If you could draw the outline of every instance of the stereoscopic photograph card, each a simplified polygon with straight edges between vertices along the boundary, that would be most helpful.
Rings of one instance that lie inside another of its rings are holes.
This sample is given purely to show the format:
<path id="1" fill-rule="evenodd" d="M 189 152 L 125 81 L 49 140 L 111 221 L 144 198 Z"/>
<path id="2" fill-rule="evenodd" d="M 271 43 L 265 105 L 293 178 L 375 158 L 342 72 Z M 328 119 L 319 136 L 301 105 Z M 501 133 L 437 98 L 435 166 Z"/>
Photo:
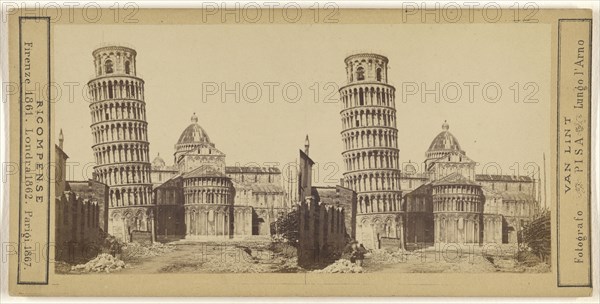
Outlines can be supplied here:
<path id="1" fill-rule="evenodd" d="M 532 3 L 434 6 L 432 10 L 417 3 L 404 3 L 389 9 L 352 9 L 317 1 L 312 7 L 295 3 L 271 5 L 206 3 L 196 8 L 143 8 L 134 3 L 117 3 L 109 8 L 89 3 L 76 7 L 40 6 L 34 11 L 18 6 L 6 8 L 8 64 L 6 116 L 8 152 L 5 168 L 9 238 L 2 250 L 8 259 L 11 296 L 490 296 L 582 297 L 591 295 L 593 276 L 592 125 L 592 62 L 598 59 L 592 48 L 592 10 L 580 9 L 543 9 Z"/>

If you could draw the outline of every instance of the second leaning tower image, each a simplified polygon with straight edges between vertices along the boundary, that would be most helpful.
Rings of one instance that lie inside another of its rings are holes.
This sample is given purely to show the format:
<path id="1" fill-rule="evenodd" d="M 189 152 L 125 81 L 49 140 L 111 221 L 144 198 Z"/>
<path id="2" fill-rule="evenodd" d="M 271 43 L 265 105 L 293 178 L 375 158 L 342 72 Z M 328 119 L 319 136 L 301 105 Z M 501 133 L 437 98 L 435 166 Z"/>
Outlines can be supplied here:
<path id="1" fill-rule="evenodd" d="M 403 224 L 402 193 L 400 189 L 399 151 L 397 141 L 395 98 L 395 88 L 389 84 L 387 76 L 388 60 L 385 56 L 370 53 L 351 55 L 345 59 L 347 78 L 347 85 L 340 88 L 342 128 L 341 134 L 344 146 L 343 158 L 347 169 L 344 175 L 345 186 L 357 192 L 358 201 L 356 222 L 357 228 L 356 239 L 368 248 L 378 248 L 381 240 L 385 237 L 403 241 Z"/>
<path id="2" fill-rule="evenodd" d="M 88 82 L 89 89 L 92 100 L 90 107 L 92 121 L 91 129 L 94 140 L 93 150 L 96 162 L 94 172 L 97 180 L 109 185 L 109 198 L 108 202 L 109 214 L 108 233 L 127 242 L 134 231 L 147 234 L 154 238 L 153 225 L 154 206 L 152 200 L 152 186 L 150 178 L 149 145 L 147 135 L 147 127 L 144 94 L 144 81 L 136 75 L 136 51 L 130 48 L 118 46 L 109 46 L 96 49 L 93 53 L 96 77 Z"/>

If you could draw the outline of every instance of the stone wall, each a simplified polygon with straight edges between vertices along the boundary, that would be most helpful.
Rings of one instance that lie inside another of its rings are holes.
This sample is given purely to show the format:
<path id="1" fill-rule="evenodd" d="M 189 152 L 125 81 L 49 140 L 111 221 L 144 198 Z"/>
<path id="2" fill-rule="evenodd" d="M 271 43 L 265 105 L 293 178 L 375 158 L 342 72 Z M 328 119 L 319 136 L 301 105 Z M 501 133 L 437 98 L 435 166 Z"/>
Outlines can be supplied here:
<path id="1" fill-rule="evenodd" d="M 537 191 L 536 186 L 534 182 L 529 176 L 525 176 L 501 175 L 479 174 L 475 176 L 475 180 L 483 186 L 485 186 L 493 190 L 499 191 L 503 191 L 520 192 L 525 194 L 532 195 Z"/>
<path id="2" fill-rule="evenodd" d="M 56 155 L 55 186 L 55 236 L 54 240 L 55 250 L 55 260 L 73 262 L 77 260 L 85 260 L 95 257 L 99 249 L 100 243 L 108 229 L 108 185 L 94 180 L 82 181 L 66 181 L 66 161 L 69 157 L 62 149 L 62 138 L 61 145 L 55 147 Z"/>
<path id="3" fill-rule="evenodd" d="M 184 216 L 183 180 L 180 176 L 176 178 L 172 178 L 153 189 L 154 199 L 156 206 L 156 234 L 161 237 L 176 236 L 184 236 L 186 231 Z"/>
<path id="4" fill-rule="evenodd" d="M 483 243 L 488 243 L 501 244 L 503 241 L 503 234 L 504 228 L 503 219 L 502 215 L 496 214 L 483 214 Z"/>
<path id="5" fill-rule="evenodd" d="M 87 199 L 71 191 L 65 191 L 60 197 L 56 198 L 55 229 L 56 234 L 55 239 L 56 253 L 55 260 L 72 262 L 79 259 L 86 259 L 93 258 L 98 252 L 101 239 L 100 214 L 100 206 L 98 202 Z"/>
<path id="6" fill-rule="evenodd" d="M 317 202 L 313 197 L 307 197 L 304 201 L 297 206 L 299 219 L 298 223 L 299 237 L 297 251 L 298 249 L 298 264 L 303 267 L 310 267 L 331 262 L 338 258 L 341 254 L 349 238 L 345 219 L 345 211 L 343 207 L 338 207 L 321 202 Z"/>
<path id="7" fill-rule="evenodd" d="M 73 192 L 82 198 L 97 204 L 99 209 L 98 213 L 99 219 L 98 217 L 99 226 L 104 232 L 108 232 L 108 211 L 109 189 L 107 185 L 103 183 L 93 180 L 89 180 L 87 181 L 69 181 L 68 186 L 71 190 Z"/>
<path id="8" fill-rule="evenodd" d="M 340 186 L 333 187 L 313 187 L 312 194 L 315 199 L 320 202 L 332 206 L 344 208 L 346 215 L 344 218 L 346 230 L 348 234 L 352 239 L 356 239 L 356 224 L 357 202 L 357 195 L 353 190 Z"/>

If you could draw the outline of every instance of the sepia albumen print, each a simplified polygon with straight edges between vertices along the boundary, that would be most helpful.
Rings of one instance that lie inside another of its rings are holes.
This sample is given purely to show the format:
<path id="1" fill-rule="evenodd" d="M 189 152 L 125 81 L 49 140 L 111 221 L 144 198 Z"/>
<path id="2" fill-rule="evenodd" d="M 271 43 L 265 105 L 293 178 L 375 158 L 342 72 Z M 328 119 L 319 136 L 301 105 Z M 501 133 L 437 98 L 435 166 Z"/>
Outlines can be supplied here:
<path id="1" fill-rule="evenodd" d="M 239 27 L 185 28 L 123 27 L 113 29 L 84 27 L 57 28 L 57 42 L 74 46 L 56 54 L 70 58 L 72 65 L 56 71 L 60 81 L 80 80 L 88 91 L 69 102 L 57 103 L 57 153 L 76 175 L 59 184 L 56 216 L 57 270 L 64 273 L 111 272 L 137 273 L 190 272 L 550 272 L 550 216 L 545 200 L 544 155 L 551 139 L 543 134 L 550 118 L 548 78 L 542 67 L 549 56 L 544 26 L 532 26 L 519 42 L 504 29 L 470 25 L 468 34 L 441 26 L 434 28 L 370 26 L 317 29 L 285 29 L 259 26 L 255 29 Z M 144 39 L 149 33 L 172 47 L 152 48 L 156 41 Z M 380 37 L 420 40 L 403 46 Z M 511 47 L 527 40 L 528 52 Z M 296 44 L 297 35 L 315 37 Z M 464 53 L 466 43 L 478 52 Z M 280 44 L 265 41 L 275 37 L 284 41 Z M 229 35 L 230 39 L 217 41 L 216 35 Z M 166 36 L 177 33 L 172 41 Z"/>
<path id="2" fill-rule="evenodd" d="M 99 22 L 90 22 L 85 10 L 72 10 L 73 19 L 13 15 L 10 21 L 10 73 L 11 109 L 11 161 L 18 165 L 10 176 L 11 214 L 10 293 L 21 295 L 144 296 L 559 296 L 579 296 L 591 293 L 592 272 L 591 89 L 591 22 L 589 10 L 532 10 L 525 5 L 519 9 L 465 9 L 459 22 L 448 21 L 448 10 L 439 11 L 444 20 L 430 19 L 434 12 L 408 6 L 401 10 L 338 10 L 330 8 L 302 10 L 299 19 L 292 22 L 290 10 L 264 10 L 258 22 L 247 21 L 249 10 L 231 17 L 234 11 L 144 9 L 117 17 L 114 10 L 102 10 Z"/>

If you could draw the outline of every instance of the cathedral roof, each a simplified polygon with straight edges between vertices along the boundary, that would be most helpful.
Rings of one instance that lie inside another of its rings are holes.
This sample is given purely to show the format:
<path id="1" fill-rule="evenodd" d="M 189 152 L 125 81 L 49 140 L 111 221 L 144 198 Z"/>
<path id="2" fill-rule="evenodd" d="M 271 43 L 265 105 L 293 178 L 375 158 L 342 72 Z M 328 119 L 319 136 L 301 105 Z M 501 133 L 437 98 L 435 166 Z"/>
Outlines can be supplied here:
<path id="1" fill-rule="evenodd" d="M 475 183 L 475 182 L 468 179 L 462 175 L 457 172 L 454 172 L 438 180 L 432 182 L 432 185 L 436 186 L 443 185 L 474 185 L 479 186 L 479 184 Z"/>
<path id="2" fill-rule="evenodd" d="M 459 143 L 455 136 L 448 131 L 449 127 L 448 122 L 447 124 L 446 120 L 442 126 L 443 131 L 436 136 L 429 147 L 428 152 L 439 151 L 462 151 Z"/>
<path id="3" fill-rule="evenodd" d="M 178 145 L 182 144 L 205 143 L 211 144 L 211 142 L 209 137 L 205 130 L 198 124 L 198 118 L 194 112 L 194 114 L 191 119 L 191 123 L 182 133 L 177 143 Z"/>
<path id="4" fill-rule="evenodd" d="M 224 173 L 217 171 L 214 167 L 210 166 L 201 166 L 187 173 L 183 174 L 183 178 L 188 178 L 207 177 L 220 177 L 227 178 L 227 177 Z"/>
<path id="5" fill-rule="evenodd" d="M 523 176 L 519 175 L 520 176 L 510 175 L 502 175 L 482 174 L 478 174 L 474 177 L 478 181 L 487 181 L 508 182 L 531 182 L 533 181 L 531 177 L 527 176 Z"/>
<path id="6" fill-rule="evenodd" d="M 490 187 L 485 185 L 482 185 L 481 188 L 483 192 L 486 197 L 501 197 L 501 192 Z"/>
<path id="7" fill-rule="evenodd" d="M 254 183 L 238 182 L 234 182 L 235 189 L 250 190 L 254 193 L 280 193 L 284 192 L 284 189 L 279 185 L 271 183 Z"/>
<path id="8" fill-rule="evenodd" d="M 263 173 L 281 173 L 280 169 L 273 167 L 264 167 L 244 166 L 227 166 L 224 171 L 228 174 L 243 173 L 254 173 L 258 174 Z"/>
<path id="9" fill-rule="evenodd" d="M 155 184 L 153 187 L 153 189 L 168 187 L 170 187 L 174 186 L 173 181 L 183 178 L 181 174 L 177 174 L 173 176 L 172 176 L 166 180 L 161 183 L 157 185 Z"/>
<path id="10" fill-rule="evenodd" d="M 407 193 L 406 194 L 410 196 L 411 195 L 427 194 L 430 192 L 432 184 L 434 183 L 430 182 L 428 183 L 426 183 L 419 186 L 413 190 Z"/>

